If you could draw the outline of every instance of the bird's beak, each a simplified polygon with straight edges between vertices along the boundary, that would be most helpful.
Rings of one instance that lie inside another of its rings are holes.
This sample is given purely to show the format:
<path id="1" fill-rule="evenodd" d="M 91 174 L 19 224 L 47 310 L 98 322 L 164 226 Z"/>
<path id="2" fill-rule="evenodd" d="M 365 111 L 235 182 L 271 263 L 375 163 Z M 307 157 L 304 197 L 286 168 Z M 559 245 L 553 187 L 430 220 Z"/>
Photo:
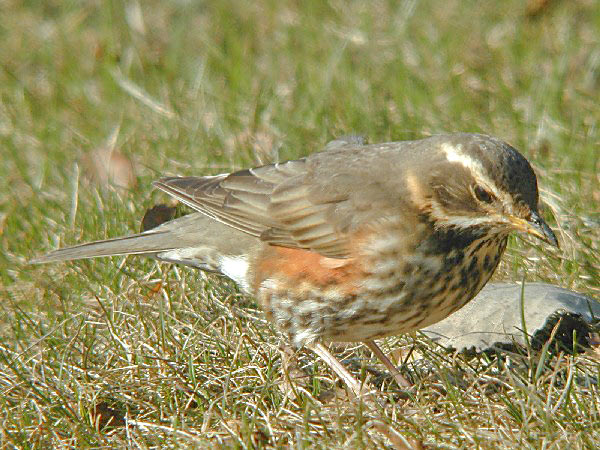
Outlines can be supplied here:
<path id="1" fill-rule="evenodd" d="M 522 219 L 514 216 L 510 216 L 509 220 L 516 230 L 533 236 L 555 247 L 559 247 L 558 241 L 554 233 L 551 229 L 539 215 L 537 212 L 533 212 L 528 220 Z"/>

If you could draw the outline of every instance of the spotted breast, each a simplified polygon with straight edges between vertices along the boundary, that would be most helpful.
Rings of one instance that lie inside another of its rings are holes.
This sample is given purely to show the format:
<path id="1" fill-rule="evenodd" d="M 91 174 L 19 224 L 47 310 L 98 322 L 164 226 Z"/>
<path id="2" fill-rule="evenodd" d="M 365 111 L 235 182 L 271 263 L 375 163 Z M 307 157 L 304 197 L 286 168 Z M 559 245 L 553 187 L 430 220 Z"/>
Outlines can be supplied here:
<path id="1" fill-rule="evenodd" d="M 506 246 L 507 235 L 482 229 L 466 230 L 436 230 L 431 222 L 425 217 L 410 231 L 398 220 L 387 220 L 378 227 L 370 227 L 370 233 L 358 233 L 353 256 L 345 259 L 333 259 L 304 250 L 265 246 L 256 259 L 252 285 L 255 294 L 269 317 L 298 345 L 322 339 L 336 341 L 365 341 L 414 330 L 439 321 L 460 308 L 475 296 L 492 275 Z"/>

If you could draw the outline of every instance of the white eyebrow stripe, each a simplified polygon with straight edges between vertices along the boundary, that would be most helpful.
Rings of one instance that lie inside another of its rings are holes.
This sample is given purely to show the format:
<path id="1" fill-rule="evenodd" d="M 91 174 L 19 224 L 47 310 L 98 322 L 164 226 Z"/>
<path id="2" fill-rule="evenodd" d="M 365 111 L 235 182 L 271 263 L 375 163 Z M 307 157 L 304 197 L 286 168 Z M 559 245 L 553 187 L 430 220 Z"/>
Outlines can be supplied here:
<path id="1" fill-rule="evenodd" d="M 442 150 L 446 155 L 448 162 L 455 162 L 470 170 L 478 181 L 493 192 L 497 199 L 501 199 L 503 203 L 507 206 L 511 203 L 505 194 L 499 191 L 494 183 L 486 174 L 486 172 L 481 163 L 461 151 L 461 146 L 459 145 L 455 147 L 447 143 L 443 143 L 441 147 Z"/>

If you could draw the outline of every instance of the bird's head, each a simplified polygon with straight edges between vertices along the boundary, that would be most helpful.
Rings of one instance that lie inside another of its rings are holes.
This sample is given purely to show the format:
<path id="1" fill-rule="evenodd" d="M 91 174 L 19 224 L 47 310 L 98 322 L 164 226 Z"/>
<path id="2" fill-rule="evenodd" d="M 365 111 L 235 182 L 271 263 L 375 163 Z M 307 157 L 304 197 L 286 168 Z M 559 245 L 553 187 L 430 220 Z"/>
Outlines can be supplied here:
<path id="1" fill-rule="evenodd" d="M 438 138 L 435 146 L 439 153 L 436 158 L 437 163 L 429 173 L 422 175 L 427 184 L 427 203 L 428 214 L 436 227 L 449 227 L 461 229 L 468 229 L 474 227 L 484 227 L 498 233 L 505 234 L 515 231 L 536 237 L 554 246 L 558 246 L 558 242 L 553 232 L 540 216 L 538 209 L 538 192 L 536 176 L 528 161 L 516 150 L 506 143 L 491 137 L 477 134 L 457 134 Z"/>

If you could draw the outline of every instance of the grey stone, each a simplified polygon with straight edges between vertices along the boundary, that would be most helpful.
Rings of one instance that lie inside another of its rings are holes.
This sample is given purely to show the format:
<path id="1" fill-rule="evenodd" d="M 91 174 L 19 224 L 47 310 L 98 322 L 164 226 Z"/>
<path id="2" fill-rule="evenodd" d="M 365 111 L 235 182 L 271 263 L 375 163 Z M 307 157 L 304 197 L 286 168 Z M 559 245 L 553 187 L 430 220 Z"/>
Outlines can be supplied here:
<path id="1" fill-rule="evenodd" d="M 555 335 L 555 339 L 563 344 L 565 350 L 573 349 L 573 331 L 576 331 L 577 345 L 586 345 L 589 332 L 600 319 L 600 302 L 581 294 L 546 283 L 526 283 L 522 294 L 522 284 L 498 283 L 490 283 L 467 305 L 444 320 L 421 331 L 444 347 L 465 352 L 477 352 L 526 344 L 524 328 L 533 347 L 540 348 L 547 340 L 560 319 L 560 325 Z M 525 326 L 523 328 L 522 308 L 524 312 Z"/>

